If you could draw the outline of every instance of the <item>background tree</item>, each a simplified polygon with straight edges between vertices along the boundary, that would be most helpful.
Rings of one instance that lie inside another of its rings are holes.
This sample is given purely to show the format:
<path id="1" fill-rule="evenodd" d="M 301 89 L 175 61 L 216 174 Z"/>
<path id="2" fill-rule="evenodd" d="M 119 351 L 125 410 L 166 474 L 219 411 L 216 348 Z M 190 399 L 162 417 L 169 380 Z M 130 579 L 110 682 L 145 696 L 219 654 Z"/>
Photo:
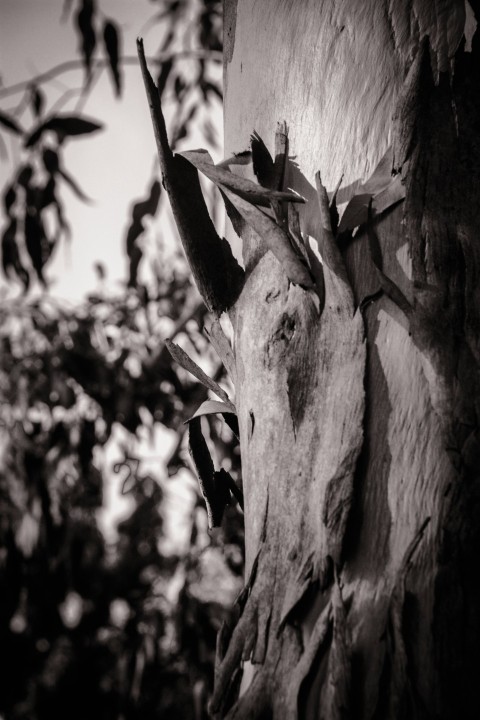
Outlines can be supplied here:
<path id="1" fill-rule="evenodd" d="M 2 263 L 11 287 L 21 288 L 21 295 L 4 296 L 0 317 L 0 433 L 2 452 L 0 467 L 0 653 L 3 670 L 0 694 L 0 714 L 6 718 L 92 717 L 97 718 L 203 718 L 212 683 L 215 635 L 239 587 L 243 562 L 242 519 L 237 507 L 229 508 L 229 524 L 209 541 L 203 501 L 187 478 L 190 464 L 184 441 L 185 423 L 208 398 L 208 391 L 173 361 L 163 341 L 167 334 L 209 367 L 216 380 L 228 387 L 228 380 L 202 332 L 206 314 L 178 252 L 163 238 L 161 257 L 144 257 L 142 242 L 150 219 L 158 213 L 167 224 L 160 179 L 155 175 L 132 204 L 123 240 L 129 270 L 122 289 L 114 294 L 106 289 L 105 267 L 98 265 L 99 288 L 79 304 L 65 303 L 51 291 L 38 293 L 38 286 L 51 287 L 53 254 L 68 235 L 71 206 L 64 201 L 63 188 L 67 184 L 81 202 L 87 199 L 64 150 L 68 141 L 86 143 L 100 131 L 100 122 L 82 113 L 75 88 L 54 100 L 46 84 L 65 70 L 64 64 L 28 82 L 0 90 L 5 106 L 0 115 L 0 133 L 7 141 L 4 148 L 12 169 L 2 194 Z M 170 134 L 180 142 L 197 120 L 211 144 L 215 138 L 209 102 L 221 94 L 214 67 L 221 47 L 220 3 L 159 2 L 152 20 L 160 34 L 160 49 L 154 61 L 163 94 L 175 108 Z M 65 64 L 83 67 L 84 77 L 79 98 L 83 101 L 102 72 L 110 71 L 114 93 L 121 95 L 127 58 L 122 53 L 121 18 L 104 17 L 101 2 L 64 3 L 65 21 L 75 23 L 82 60 L 73 58 Z M 238 442 L 220 417 L 211 414 L 202 421 L 216 449 L 217 461 L 237 479 L 239 472 Z M 117 481 L 131 508 L 121 523 L 105 534 L 105 493 Z M 171 538 L 171 485 L 183 481 L 187 510 L 177 514 L 186 525 Z M 160 455 L 147 466 L 142 455 L 147 437 Z M 118 461 L 113 469 L 108 465 L 113 447 Z M 195 39 L 185 49 L 182 35 Z M 149 274 L 142 273 L 141 263 L 151 265 Z M 74 97 L 74 110 L 62 107 Z"/>
<path id="2" fill-rule="evenodd" d="M 473 718 L 479 715 L 479 523 L 478 346 L 479 122 L 477 3 L 446 2 L 286 3 L 281 0 L 225 2 L 225 131 L 227 160 L 215 168 L 205 152 L 171 156 L 155 88 L 145 73 L 162 168 L 187 255 L 206 303 L 217 315 L 227 309 L 234 328 L 236 403 L 240 432 L 245 503 L 246 584 L 236 603 L 236 623 L 225 625 L 219 637 L 213 714 L 222 718 Z M 197 179 L 185 159 L 217 183 L 243 244 L 244 280 L 197 202 L 194 215 L 182 202 L 182 185 L 197 194 Z M 307 201 L 296 210 L 292 198 L 271 193 L 285 187 L 300 191 Z M 208 461 L 200 469 L 207 481 L 213 474 Z M 206 239 L 216 255 L 205 258 Z M 223 278 L 232 277 L 227 292 Z"/>

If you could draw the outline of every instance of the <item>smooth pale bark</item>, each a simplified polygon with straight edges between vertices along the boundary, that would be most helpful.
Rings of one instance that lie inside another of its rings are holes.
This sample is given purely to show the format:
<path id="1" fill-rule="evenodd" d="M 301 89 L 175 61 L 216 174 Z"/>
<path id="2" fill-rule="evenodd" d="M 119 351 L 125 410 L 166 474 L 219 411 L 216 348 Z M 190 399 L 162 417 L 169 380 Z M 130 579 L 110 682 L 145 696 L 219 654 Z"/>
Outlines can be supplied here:
<path id="1" fill-rule="evenodd" d="M 284 269 L 255 233 L 245 226 L 242 233 L 246 282 L 231 314 L 235 334 L 236 398 L 240 429 L 245 505 L 247 566 L 246 589 L 239 600 L 237 625 L 221 633 L 212 712 L 222 718 L 450 718 L 480 718 L 479 648 L 480 452 L 478 428 L 479 393 L 480 99 L 476 77 L 480 70 L 480 50 L 475 38 L 467 53 L 464 38 L 475 26 L 471 7 L 454 0 L 379 0 L 349 1 L 225 0 L 225 155 L 246 150 L 255 131 L 273 154 L 277 121 L 287 122 L 290 159 L 284 185 L 304 194 L 308 202 L 300 210 L 301 229 L 310 237 L 312 272 L 324 289 L 325 305 L 320 316 L 314 294 L 288 282 Z M 407 198 L 379 217 L 370 244 L 364 231 L 340 243 L 343 261 L 336 254 L 317 197 L 314 174 L 319 170 L 329 193 L 344 173 L 338 200 L 344 204 L 370 176 L 390 145 Z M 248 176 L 248 167 L 232 169 Z"/>

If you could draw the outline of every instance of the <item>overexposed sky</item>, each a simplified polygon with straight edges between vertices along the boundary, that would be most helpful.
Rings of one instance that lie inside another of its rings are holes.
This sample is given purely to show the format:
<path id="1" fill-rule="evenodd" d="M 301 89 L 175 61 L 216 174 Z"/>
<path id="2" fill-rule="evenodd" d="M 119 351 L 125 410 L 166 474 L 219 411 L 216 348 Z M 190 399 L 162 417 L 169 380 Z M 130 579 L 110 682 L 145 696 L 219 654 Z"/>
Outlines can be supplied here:
<path id="1" fill-rule="evenodd" d="M 52 295 L 74 301 L 96 288 L 98 282 L 94 267 L 95 260 L 103 263 L 107 271 L 108 289 L 117 291 L 128 276 L 124 244 L 131 202 L 145 197 L 156 169 L 154 141 L 149 112 L 139 68 L 129 65 L 124 68 L 124 87 L 121 99 L 116 101 L 108 71 L 102 73 L 81 110 L 82 115 L 103 122 L 106 129 L 92 135 L 67 140 L 64 151 L 64 165 L 94 203 L 88 206 L 79 201 L 64 183 L 61 194 L 73 232 L 71 244 L 62 242 L 47 270 L 47 278 L 54 281 L 50 289 Z M 0 74 L 4 88 L 29 79 L 67 60 L 79 58 L 78 41 L 71 18 L 61 24 L 63 0 L 0 0 Z M 157 24 L 146 30 L 145 25 L 159 7 L 148 0 L 99 0 L 98 8 L 103 16 L 114 19 L 123 31 L 123 55 L 136 56 L 135 39 L 142 30 L 147 54 L 158 50 L 161 30 Z M 83 74 L 81 70 L 62 74 L 42 87 L 51 103 L 57 102 L 67 88 L 81 87 Z M 8 160 L 2 159 L 0 167 L 0 188 L 4 186 L 12 171 L 12 161 L 18 163 L 17 143 L 3 131 L 8 147 Z M 21 101 L 21 93 L 4 98 L 0 87 L 0 109 L 8 113 Z M 158 218 L 148 233 L 147 241 L 151 252 L 163 231 Z M 62 113 L 74 113 L 79 96 L 71 98 L 61 109 Z M 28 110 L 21 117 L 22 123 L 27 129 L 35 124 Z M 169 223 L 162 223 L 166 233 L 170 234 Z M 97 45 L 96 56 L 103 55 L 103 49 Z M 76 13 L 76 2 L 71 9 Z M 2 276 L 0 285 L 6 284 Z M 217 121 L 222 121 L 219 111 Z"/>

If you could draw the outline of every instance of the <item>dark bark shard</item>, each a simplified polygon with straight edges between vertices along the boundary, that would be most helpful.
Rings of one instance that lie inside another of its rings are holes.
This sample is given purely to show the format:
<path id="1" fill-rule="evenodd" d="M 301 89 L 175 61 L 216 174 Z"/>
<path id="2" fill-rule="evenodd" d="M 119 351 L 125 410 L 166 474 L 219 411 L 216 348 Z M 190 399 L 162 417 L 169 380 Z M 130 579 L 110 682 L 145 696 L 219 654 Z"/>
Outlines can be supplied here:
<path id="1" fill-rule="evenodd" d="M 232 307 L 239 295 L 243 284 L 243 271 L 236 261 L 226 240 L 219 237 L 210 218 L 200 186 L 197 170 L 185 159 L 172 153 L 169 144 L 158 90 L 147 68 L 142 39 L 137 39 L 138 54 L 151 113 L 164 186 L 169 196 L 175 220 L 186 255 L 198 288 L 209 310 L 218 315 Z"/>

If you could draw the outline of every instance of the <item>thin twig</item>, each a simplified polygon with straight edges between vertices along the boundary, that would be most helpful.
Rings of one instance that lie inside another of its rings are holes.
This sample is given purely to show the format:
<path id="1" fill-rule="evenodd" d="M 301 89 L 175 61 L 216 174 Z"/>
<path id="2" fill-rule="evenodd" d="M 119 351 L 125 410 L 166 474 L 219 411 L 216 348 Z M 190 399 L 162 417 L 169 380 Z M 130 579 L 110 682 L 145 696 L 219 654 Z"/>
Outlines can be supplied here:
<path id="1" fill-rule="evenodd" d="M 56 77 L 65 73 L 83 69 L 83 62 L 80 58 L 63 62 L 46 71 L 31 78 L 0 89 L 0 100 L 23 91 L 33 85 L 40 85 L 49 81 Z M 183 50 L 175 52 L 169 52 L 159 53 L 156 57 L 148 58 L 149 65 L 161 65 L 167 61 L 186 58 L 191 59 L 201 59 L 217 61 L 222 59 L 222 53 L 218 51 L 197 49 L 199 50 Z M 123 56 L 118 62 L 125 66 L 133 66 L 138 67 L 138 60 L 137 56 Z M 110 67 L 110 61 L 106 58 L 99 58 L 92 61 L 93 69 L 104 69 Z"/>

